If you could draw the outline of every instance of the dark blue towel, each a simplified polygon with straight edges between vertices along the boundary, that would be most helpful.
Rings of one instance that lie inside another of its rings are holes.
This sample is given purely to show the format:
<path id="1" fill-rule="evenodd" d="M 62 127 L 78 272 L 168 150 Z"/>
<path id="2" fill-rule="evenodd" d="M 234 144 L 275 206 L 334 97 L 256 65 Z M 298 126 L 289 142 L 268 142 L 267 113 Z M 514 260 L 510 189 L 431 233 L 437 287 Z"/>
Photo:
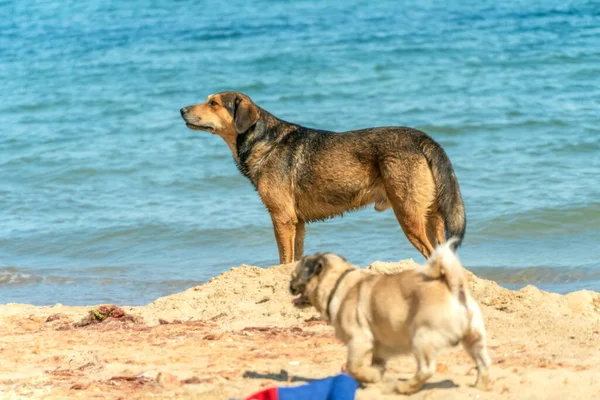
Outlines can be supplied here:
<path id="1" fill-rule="evenodd" d="M 278 388 L 279 400 L 302 400 L 306 399 L 315 400 L 354 400 L 358 384 L 356 380 L 347 374 L 341 374 L 336 376 L 314 381 L 302 386 L 285 388 Z"/>
<path id="2" fill-rule="evenodd" d="M 277 388 L 277 400 L 354 400 L 358 384 L 356 380 L 350 376 L 344 373 L 336 376 L 310 382 L 302 386 L 294 387 Z M 246 399 L 272 399 L 273 389 L 268 389 L 264 391 L 257 393 Z"/>

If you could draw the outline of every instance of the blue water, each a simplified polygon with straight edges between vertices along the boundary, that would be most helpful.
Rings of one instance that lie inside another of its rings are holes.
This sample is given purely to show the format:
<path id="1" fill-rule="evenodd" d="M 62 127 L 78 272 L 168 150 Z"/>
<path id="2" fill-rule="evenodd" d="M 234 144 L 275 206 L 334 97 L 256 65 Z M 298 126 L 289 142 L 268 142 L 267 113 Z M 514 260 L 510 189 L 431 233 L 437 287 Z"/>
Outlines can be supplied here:
<path id="1" fill-rule="evenodd" d="M 79 0 L 29 2 L 8 0 L 0 2 L 0 302 L 87 304 L 105 302 L 141 305 L 163 295 L 183 290 L 242 263 L 267 267 L 279 261 L 270 220 L 251 184 L 238 173 L 226 144 L 216 136 L 186 129 L 178 110 L 221 90 L 239 90 L 280 118 L 313 127 L 340 131 L 372 126 L 407 125 L 427 131 L 446 148 L 455 168 L 466 204 L 468 228 L 461 256 L 466 266 L 513 288 L 532 283 L 554 292 L 600 288 L 600 3 L 593 1 L 500 2 L 489 0 L 455 2 L 281 1 L 182 1 L 122 2 Z M 306 252 L 335 251 L 362 266 L 376 260 L 422 259 L 404 237 L 391 211 L 376 214 L 371 207 L 340 218 L 308 226 Z"/>

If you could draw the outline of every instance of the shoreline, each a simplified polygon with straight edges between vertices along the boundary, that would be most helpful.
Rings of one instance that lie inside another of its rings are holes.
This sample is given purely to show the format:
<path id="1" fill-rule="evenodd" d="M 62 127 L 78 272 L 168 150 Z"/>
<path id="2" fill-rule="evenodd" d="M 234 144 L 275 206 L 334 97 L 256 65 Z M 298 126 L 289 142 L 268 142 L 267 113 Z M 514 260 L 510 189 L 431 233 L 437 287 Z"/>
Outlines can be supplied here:
<path id="1" fill-rule="evenodd" d="M 470 266 L 466 269 L 483 279 L 493 281 L 504 288 L 517 291 L 527 286 L 531 285 L 543 291 L 563 295 L 583 290 L 600 292 L 600 269 L 588 266 L 558 267 L 537 266 L 525 267 L 514 267 L 494 266 L 486 267 Z M 20 282 L 17 287 L 13 282 L 14 277 L 8 277 L 10 273 L 17 275 L 16 279 L 23 279 L 20 275 L 24 274 L 36 284 L 48 277 L 31 277 L 32 271 L 17 267 L 0 267 L 0 284 L 5 284 L 3 290 L 9 294 L 13 290 L 35 290 L 35 286 Z M 139 281 L 138 284 L 150 285 L 154 286 L 152 292 L 159 292 L 154 299 L 147 302 L 134 303 L 131 307 L 141 307 L 146 306 L 158 298 L 165 297 L 181 292 L 192 286 L 202 286 L 215 277 L 203 281 L 194 279 L 184 280 L 176 280 L 176 285 L 167 280 L 161 283 L 171 289 L 166 293 L 155 288 L 160 283 L 151 281 Z M 13 301 L 0 304 L 19 304 L 40 307 L 51 307 L 57 304 L 72 307 L 87 306 L 96 302 L 70 301 L 78 297 L 70 294 L 65 300 L 59 300 L 51 304 L 45 303 L 28 303 L 18 301 L 25 295 L 22 293 Z M 79 283 L 70 281 L 70 285 L 62 289 L 67 290 L 71 287 L 77 287 Z M 261 266 L 257 268 L 269 269 L 275 265 Z M 95 292 L 101 293 L 104 286 L 100 286 Z M 116 300 L 118 304 L 129 303 Z M 2 275 L 3 271 L 8 271 L 8 274 Z M 70 278 L 62 277 L 65 282 Z M 394 264 L 394 262 L 383 262 L 387 264 Z M 89 297 L 89 293 L 85 293 L 84 297 Z M 51 287 L 57 284 L 47 284 Z M 107 298 L 109 296 L 96 296 Z M 127 290 L 124 286 L 121 290 Z M 48 290 L 46 287 L 41 290 Z"/>
<path id="2" fill-rule="evenodd" d="M 261 268 L 242 265 L 180 293 L 162 297 L 144 306 L 122 307 L 128 319 L 110 318 L 102 322 L 79 325 L 96 306 L 36 306 L 12 303 L 0 305 L 0 354 L 4 361 L 0 367 L 0 392 L 3 398 L 66 398 L 86 396 L 105 398 L 145 398 L 153 394 L 162 398 L 194 398 L 213 399 L 242 398 L 262 388 L 300 384 L 307 379 L 317 379 L 339 373 L 345 361 L 345 349 L 313 309 L 301 311 L 294 308 L 287 288 L 291 265 Z M 493 398 L 594 398 L 600 391 L 600 293 L 584 290 L 563 295 L 544 292 L 531 285 L 514 292 L 467 272 L 470 290 L 480 305 L 489 335 L 489 350 L 492 361 L 492 392 L 480 392 L 470 387 L 474 380 L 471 361 L 460 347 L 445 352 L 438 358 L 438 371 L 423 389 L 411 397 L 432 399 Z M 408 355 L 392 360 L 385 380 L 408 378 L 414 371 L 414 360 Z M 374 262 L 369 267 L 377 272 L 388 273 L 417 265 L 410 260 L 397 263 Z M 379 394 L 385 387 L 369 387 L 358 392 L 357 399 L 383 398 L 400 399 L 405 397 Z"/>

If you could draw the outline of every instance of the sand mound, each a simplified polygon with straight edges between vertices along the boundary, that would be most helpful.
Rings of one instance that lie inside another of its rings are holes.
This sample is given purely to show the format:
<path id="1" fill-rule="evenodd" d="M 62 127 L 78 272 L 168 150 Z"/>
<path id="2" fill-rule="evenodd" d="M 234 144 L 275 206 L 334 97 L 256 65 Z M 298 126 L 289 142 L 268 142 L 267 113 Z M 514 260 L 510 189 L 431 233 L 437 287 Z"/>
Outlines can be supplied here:
<path id="1" fill-rule="evenodd" d="M 265 269 L 243 265 L 184 292 L 161 298 L 143 307 L 121 307 L 127 317 L 112 318 L 85 325 L 79 323 L 99 307 L 38 307 L 16 304 L 0 305 L 0 356 L 0 393 L 2 398 L 61 398 L 94 396 L 98 398 L 183 398 L 222 399 L 247 396 L 254 391 L 273 385 L 293 385 L 338 373 L 345 360 L 345 349 L 333 336 L 331 328 L 325 325 L 313 310 L 299 311 L 292 306 L 288 289 L 291 265 L 283 265 Z M 585 399 L 600 398 L 600 294 L 588 291 L 575 292 L 565 296 L 543 292 L 532 286 L 513 292 L 467 273 L 471 293 L 480 303 L 490 337 L 490 354 L 494 362 L 492 370 L 493 392 L 483 393 L 469 387 L 475 377 L 469 357 L 459 348 L 444 353 L 439 359 L 438 371 L 424 389 L 412 397 L 433 399 L 494 398 Z M 415 367 L 412 357 L 401 357 L 390 363 L 386 379 L 404 379 L 412 374 Z M 376 273 L 392 273 L 417 265 L 411 260 L 395 263 L 376 262 L 367 267 Z M 357 399 L 398 398 L 402 396 L 384 395 L 376 387 L 360 390 Z"/>

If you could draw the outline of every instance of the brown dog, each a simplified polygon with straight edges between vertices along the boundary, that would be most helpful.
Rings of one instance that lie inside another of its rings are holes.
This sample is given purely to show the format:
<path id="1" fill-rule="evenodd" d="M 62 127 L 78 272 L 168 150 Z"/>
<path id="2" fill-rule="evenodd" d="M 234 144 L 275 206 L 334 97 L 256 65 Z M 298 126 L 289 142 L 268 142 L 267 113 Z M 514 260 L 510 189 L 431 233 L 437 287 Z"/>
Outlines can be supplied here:
<path id="1" fill-rule="evenodd" d="M 395 355 L 412 352 L 417 360 L 418 370 L 410 380 L 397 383 L 396 388 L 399 393 L 409 394 L 418 391 L 436 370 L 435 356 L 443 349 L 462 343 L 477 365 L 478 372 L 476 387 L 488 390 L 489 382 L 488 367 L 490 363 L 486 348 L 486 333 L 478 304 L 471 298 L 465 283 L 461 264 L 452 249 L 450 241 L 437 248 L 425 265 L 416 270 L 409 270 L 393 275 L 381 275 L 362 270 L 350 264 L 343 258 L 334 254 L 317 254 L 303 258 L 296 267 L 290 283 L 290 291 L 295 295 L 294 304 L 300 308 L 314 306 L 335 329 L 336 336 L 346 344 L 348 349 L 347 371 L 358 380 L 364 383 L 379 382 L 385 370 L 386 360 Z M 372 360 L 367 358 L 372 352 Z"/>
<path id="2" fill-rule="evenodd" d="M 182 108 L 181 115 L 190 129 L 207 131 L 222 137 L 229 147 L 239 169 L 255 186 L 272 219 L 281 263 L 289 263 L 302 257 L 306 223 L 326 219 L 374 203 L 378 212 L 391 207 L 410 242 L 427 258 L 437 244 L 444 242 L 444 234 L 459 238 L 454 246 L 459 246 L 464 235 L 466 222 L 463 202 L 451 163 L 441 146 L 423 132 L 405 127 L 373 128 L 340 133 L 311 129 L 282 121 L 256 105 L 246 95 L 235 92 L 225 92 L 209 96 L 205 103 Z"/>

